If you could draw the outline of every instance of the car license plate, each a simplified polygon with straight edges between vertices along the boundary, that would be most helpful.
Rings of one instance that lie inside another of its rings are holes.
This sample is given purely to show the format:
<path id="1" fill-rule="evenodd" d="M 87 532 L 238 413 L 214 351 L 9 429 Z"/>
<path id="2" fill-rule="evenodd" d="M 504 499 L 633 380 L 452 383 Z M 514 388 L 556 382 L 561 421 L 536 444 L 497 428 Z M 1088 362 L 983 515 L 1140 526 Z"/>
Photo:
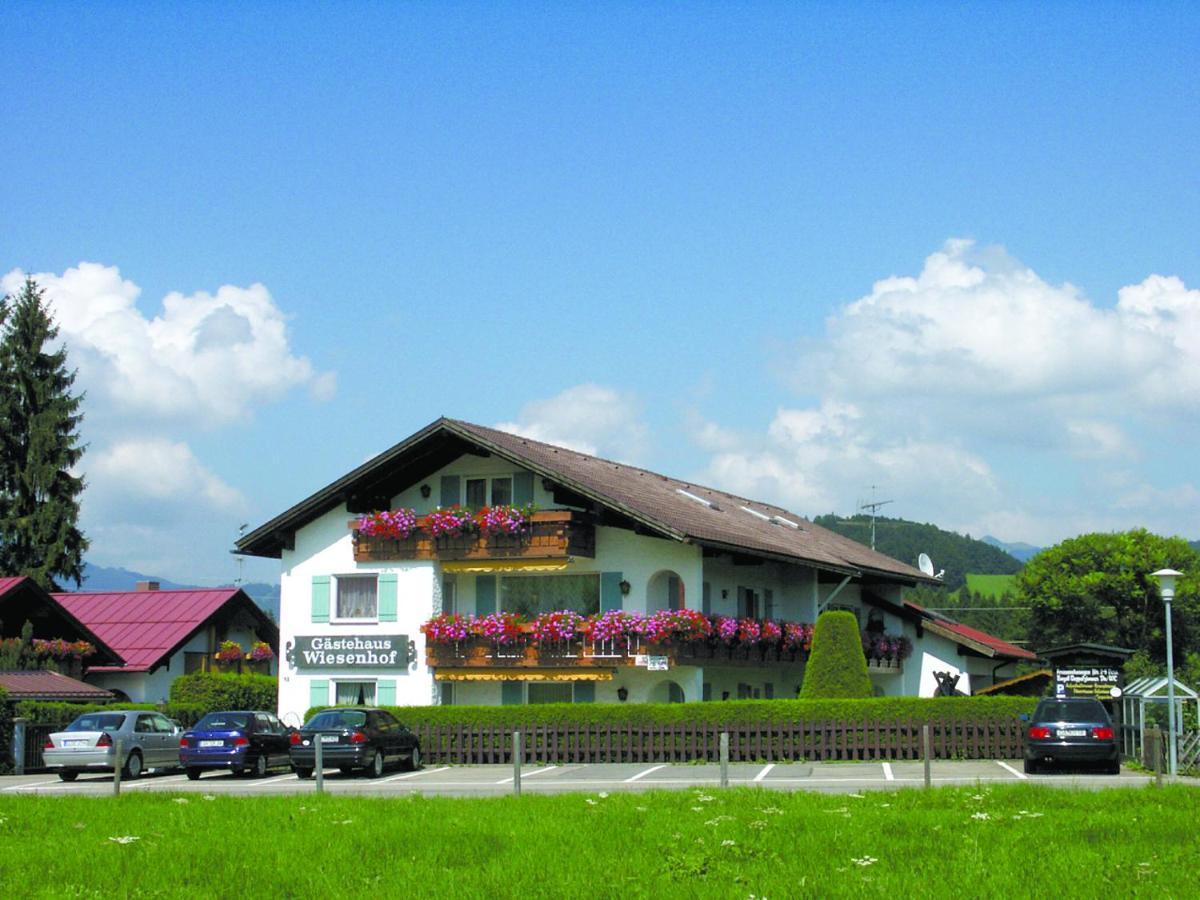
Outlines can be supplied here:
<path id="1" fill-rule="evenodd" d="M 200 747 L 223 747 L 225 743 L 223 740 L 202 740 L 198 742 Z"/>
<path id="2" fill-rule="evenodd" d="M 338 740 L 338 735 L 321 735 L 321 743 L 336 743 Z"/>
<path id="3" fill-rule="evenodd" d="M 62 747 L 72 747 L 85 746 L 88 744 L 88 740 L 75 739 L 73 740 L 66 740 L 62 741 Z"/>
<path id="4" fill-rule="evenodd" d="M 1063 738 L 1070 737 L 1082 737 L 1087 735 L 1086 729 L 1060 729 L 1058 732 L 1058 736 Z"/>

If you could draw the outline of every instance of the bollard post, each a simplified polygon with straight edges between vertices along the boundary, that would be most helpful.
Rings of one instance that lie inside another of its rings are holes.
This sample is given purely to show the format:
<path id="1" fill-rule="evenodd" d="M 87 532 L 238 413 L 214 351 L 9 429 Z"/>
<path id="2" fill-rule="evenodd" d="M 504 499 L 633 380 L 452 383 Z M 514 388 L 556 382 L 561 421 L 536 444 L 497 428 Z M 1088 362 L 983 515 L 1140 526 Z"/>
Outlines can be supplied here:
<path id="1" fill-rule="evenodd" d="M 720 759 L 720 787 L 725 788 L 729 786 L 728 772 L 729 758 L 729 732 L 722 732 L 720 735 L 719 747 Z"/>
<path id="2" fill-rule="evenodd" d="M 113 780 L 113 792 L 114 796 L 119 796 L 121 785 L 121 772 L 123 764 L 123 748 L 124 744 L 123 740 L 118 739 L 115 743 L 114 747 Z"/>
<path id="3" fill-rule="evenodd" d="M 1162 731 L 1158 728 L 1151 728 L 1148 735 L 1150 739 L 1153 768 L 1156 786 L 1161 787 L 1163 778 L 1162 753 Z"/>
<path id="4" fill-rule="evenodd" d="M 927 789 L 931 787 L 931 750 L 930 727 L 927 723 L 922 726 L 922 754 L 924 762 L 924 785 Z"/>
<path id="5" fill-rule="evenodd" d="M 315 788 L 317 793 L 323 792 L 323 771 L 324 767 L 323 754 L 323 746 L 322 735 L 318 734 L 314 735 L 315 765 Z"/>
<path id="6" fill-rule="evenodd" d="M 26 728 L 28 719 L 16 716 L 13 720 L 13 742 L 12 746 L 14 770 L 15 775 L 20 776 L 25 774 L 25 760 L 27 729 Z"/>
<path id="7" fill-rule="evenodd" d="M 512 736 L 512 754 L 514 773 L 513 778 L 514 796 L 521 796 L 521 771 L 523 751 L 522 744 L 522 733 L 517 729 Z"/>

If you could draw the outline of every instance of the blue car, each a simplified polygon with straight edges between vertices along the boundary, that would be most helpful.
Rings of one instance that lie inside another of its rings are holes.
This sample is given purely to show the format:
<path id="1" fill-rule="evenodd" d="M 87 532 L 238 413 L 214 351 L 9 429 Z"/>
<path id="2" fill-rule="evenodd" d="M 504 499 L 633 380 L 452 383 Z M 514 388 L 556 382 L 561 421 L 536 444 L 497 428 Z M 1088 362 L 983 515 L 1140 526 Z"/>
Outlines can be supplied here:
<path id="1" fill-rule="evenodd" d="M 274 714 L 266 711 L 230 711 L 211 713 L 205 716 L 191 729 L 185 732 L 179 742 L 179 760 L 190 780 L 197 780 L 205 769 L 223 769 L 232 771 L 234 775 L 253 774 L 261 778 L 273 767 L 290 767 L 290 737 L 293 729 L 282 724 Z"/>

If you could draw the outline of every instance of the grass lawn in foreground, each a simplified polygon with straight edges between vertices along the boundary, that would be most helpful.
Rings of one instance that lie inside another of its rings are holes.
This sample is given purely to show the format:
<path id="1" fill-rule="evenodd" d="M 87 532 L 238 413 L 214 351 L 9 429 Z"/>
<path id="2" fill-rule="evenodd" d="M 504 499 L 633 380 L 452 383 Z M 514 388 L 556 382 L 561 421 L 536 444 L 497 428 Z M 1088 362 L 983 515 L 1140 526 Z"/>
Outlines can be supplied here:
<path id="1" fill-rule="evenodd" d="M 132 793 L 117 798 L 0 796 L 0 882 L 6 896 L 334 897 L 338 896 L 523 897 L 857 897 L 1196 896 L 1200 839 L 1195 825 L 1200 793 L 1186 786 L 1092 791 L 1007 786 L 829 795 L 748 789 L 491 798 L 225 797 Z"/>

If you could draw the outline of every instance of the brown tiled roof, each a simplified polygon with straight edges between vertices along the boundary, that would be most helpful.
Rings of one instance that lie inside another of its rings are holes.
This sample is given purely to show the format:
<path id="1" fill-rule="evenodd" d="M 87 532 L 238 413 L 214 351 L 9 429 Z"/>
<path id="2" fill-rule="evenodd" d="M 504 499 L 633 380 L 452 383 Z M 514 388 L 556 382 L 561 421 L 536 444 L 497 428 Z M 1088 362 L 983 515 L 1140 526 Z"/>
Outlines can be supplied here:
<path id="1" fill-rule="evenodd" d="M 785 509 L 696 484 L 479 425 L 442 418 L 245 536 L 237 545 L 240 552 L 271 556 L 279 555 L 280 535 L 293 531 L 345 500 L 360 486 L 380 482 L 382 472 L 420 454 L 422 445 L 448 434 L 514 462 L 636 522 L 654 534 L 736 553 L 799 562 L 845 574 L 870 574 L 908 583 L 929 580 L 917 569 L 818 526 Z"/>
<path id="2" fill-rule="evenodd" d="M 106 701 L 112 699 L 114 695 L 108 691 L 55 672 L 40 671 L 8 671 L 0 672 L 0 688 L 4 689 L 8 700 L 23 700 L 72 701 L 77 700 Z"/>

